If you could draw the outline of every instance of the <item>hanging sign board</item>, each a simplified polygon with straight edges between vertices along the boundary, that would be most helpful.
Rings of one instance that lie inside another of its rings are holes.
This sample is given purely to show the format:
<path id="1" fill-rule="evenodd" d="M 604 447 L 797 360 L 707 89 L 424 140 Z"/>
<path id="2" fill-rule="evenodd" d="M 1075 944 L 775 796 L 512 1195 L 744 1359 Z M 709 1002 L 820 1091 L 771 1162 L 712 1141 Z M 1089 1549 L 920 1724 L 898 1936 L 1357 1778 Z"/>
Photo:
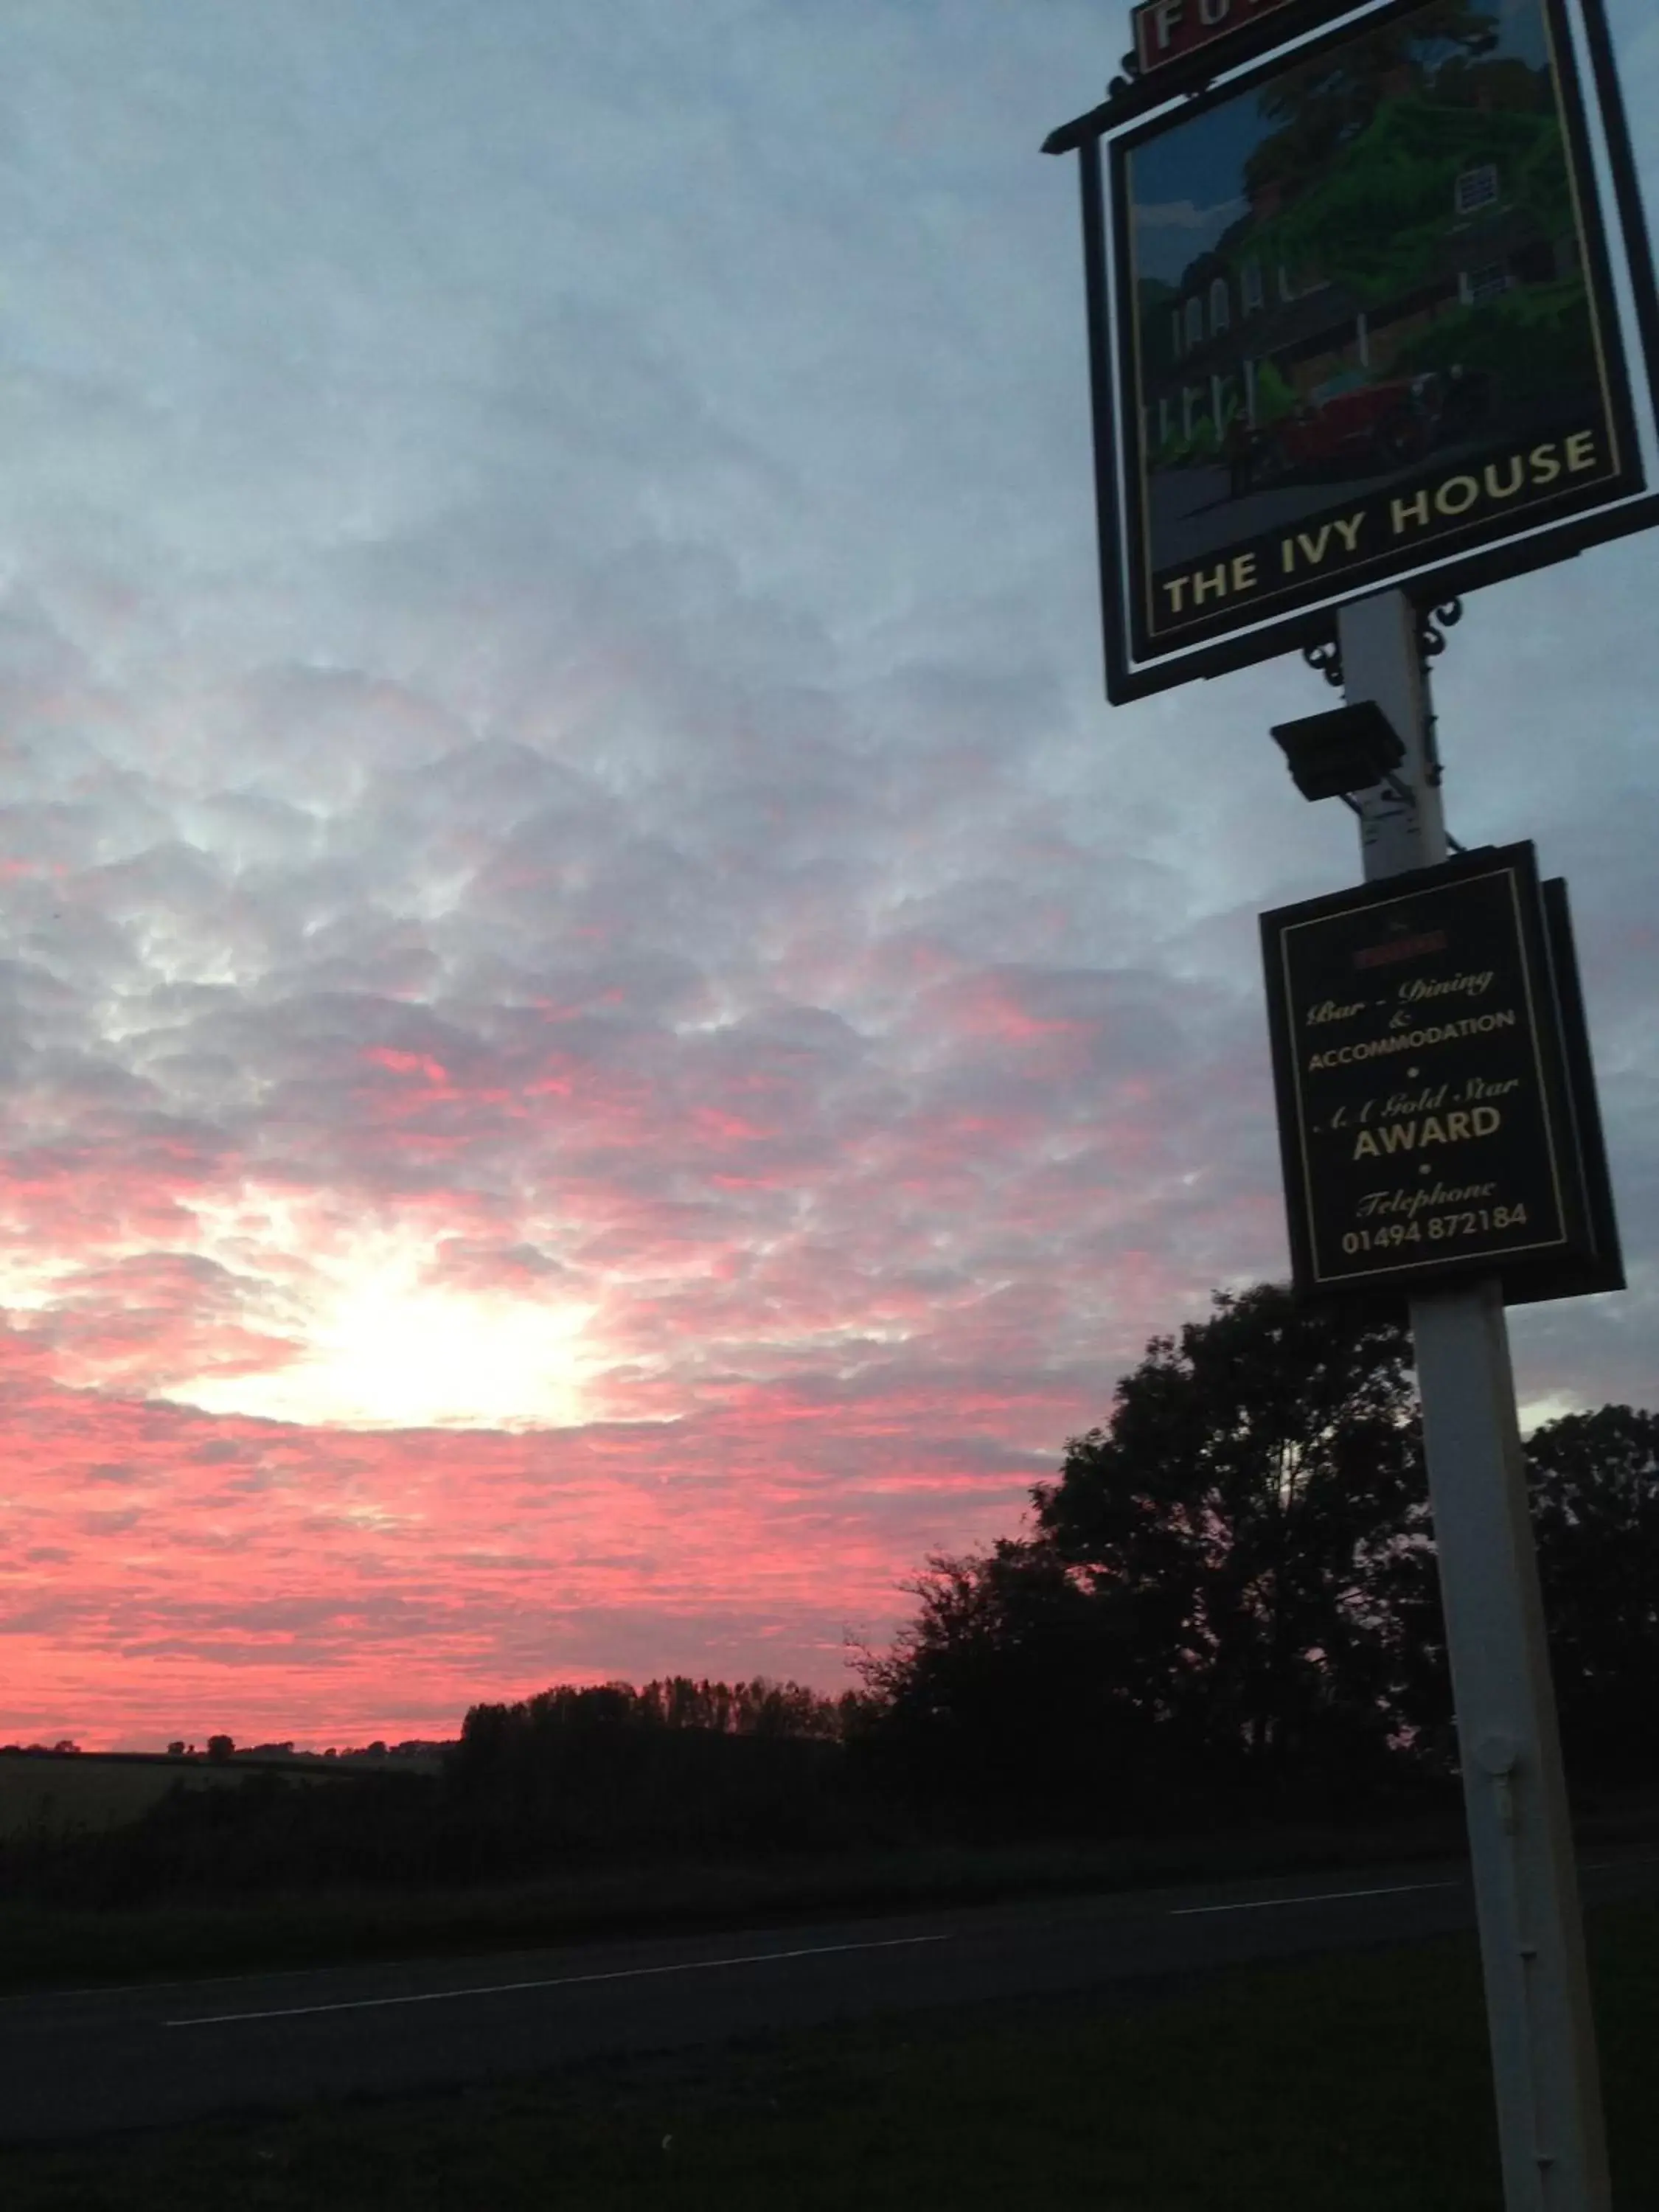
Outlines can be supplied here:
<path id="1" fill-rule="evenodd" d="M 1549 562 L 1658 519 L 1642 449 L 1655 430 L 1649 387 L 1638 428 L 1630 362 L 1659 353 L 1659 315 L 1599 0 L 1394 0 L 1107 137 L 1109 106 L 1049 144 L 1077 144 L 1083 163 L 1109 696 L 1121 701 L 1325 637 L 1336 602 L 1394 583 L 1438 598 Z M 1207 19 L 1195 0 L 1178 17 L 1146 15 L 1140 36 L 1190 37 Z M 1596 74 L 1594 133 L 1583 93 L 1584 66 Z"/>
<path id="2" fill-rule="evenodd" d="M 1261 926 L 1296 1285 L 1307 1296 L 1413 1286 L 1469 1273 L 1501 1274 L 1519 1298 L 1613 1287 L 1619 1262 L 1604 1181 L 1592 1192 L 1601 1141 L 1582 1024 L 1565 1021 L 1532 846 L 1517 844 L 1267 915 Z"/>

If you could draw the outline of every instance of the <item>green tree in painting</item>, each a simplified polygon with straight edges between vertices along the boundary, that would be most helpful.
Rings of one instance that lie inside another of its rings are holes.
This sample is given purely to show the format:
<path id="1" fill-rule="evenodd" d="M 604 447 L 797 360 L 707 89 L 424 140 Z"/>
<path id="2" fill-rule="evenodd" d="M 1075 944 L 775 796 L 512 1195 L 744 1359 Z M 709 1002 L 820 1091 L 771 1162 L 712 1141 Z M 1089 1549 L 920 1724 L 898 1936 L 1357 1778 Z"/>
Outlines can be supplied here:
<path id="1" fill-rule="evenodd" d="M 1499 33 L 1489 0 L 1440 0 L 1440 4 L 1339 45 L 1274 80 L 1259 96 L 1263 118 L 1280 126 L 1253 155 L 1245 169 L 1246 190 L 1255 193 L 1267 184 L 1317 175 L 1342 146 L 1364 133 L 1384 100 L 1410 90 L 1420 93 L 1437 62 L 1486 56 L 1498 44 Z"/>
<path id="2" fill-rule="evenodd" d="M 1256 373 L 1256 420 L 1259 425 L 1270 426 L 1283 420 L 1293 412 L 1297 403 L 1294 391 L 1271 359 L 1261 362 Z"/>
<path id="3" fill-rule="evenodd" d="M 1500 178 L 1504 209 L 1530 215 L 1542 240 L 1565 239 L 1575 227 L 1566 160 L 1549 71 L 1494 52 L 1500 36 L 1492 7 L 1449 0 L 1443 5 L 1348 40 L 1262 89 L 1259 111 L 1273 128 L 1244 163 L 1243 183 L 1256 217 L 1234 241 L 1235 251 L 1309 276 L 1340 270 L 1345 285 L 1374 305 L 1401 296 L 1434 275 L 1443 253 L 1457 179 L 1466 171 L 1490 165 Z"/>
<path id="4" fill-rule="evenodd" d="M 1415 100 L 1393 102 L 1381 109 L 1344 158 L 1255 235 L 1253 250 L 1296 268 L 1340 270 L 1345 283 L 1370 301 L 1382 302 L 1409 290 L 1432 271 L 1444 240 L 1457 178 L 1464 171 L 1489 163 L 1499 173 L 1507 204 L 1529 208 L 1546 237 L 1566 229 L 1571 222 L 1566 167 L 1558 122 L 1552 114 L 1451 112 Z"/>

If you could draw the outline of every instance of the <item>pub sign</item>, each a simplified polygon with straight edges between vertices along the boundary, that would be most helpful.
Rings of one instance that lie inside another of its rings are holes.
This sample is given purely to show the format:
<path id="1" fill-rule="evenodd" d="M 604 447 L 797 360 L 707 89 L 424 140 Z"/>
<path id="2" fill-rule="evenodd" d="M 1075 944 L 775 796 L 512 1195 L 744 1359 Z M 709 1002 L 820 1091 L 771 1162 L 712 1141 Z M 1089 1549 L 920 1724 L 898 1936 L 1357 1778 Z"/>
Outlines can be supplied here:
<path id="1" fill-rule="evenodd" d="M 1179 72 L 1183 81 L 1194 63 L 1230 61 L 1251 33 L 1288 35 L 1351 10 L 1358 0 L 1143 0 L 1133 9 L 1133 67 L 1143 79 L 1161 71 Z"/>
<path id="2" fill-rule="evenodd" d="M 1110 106 L 1051 139 L 1082 156 L 1109 693 L 1121 701 L 1326 636 L 1340 599 L 1417 580 L 1437 598 L 1554 560 L 1659 517 L 1647 484 L 1656 434 L 1645 363 L 1659 351 L 1659 313 L 1601 0 L 1390 0 L 1127 127 L 1109 131 Z M 1161 20 L 1173 35 L 1204 21 L 1195 8 Z M 1146 82 L 1128 95 L 1138 115 L 1153 97 Z M 1632 395 L 1632 363 L 1643 366 L 1641 413 Z"/>
<path id="3" fill-rule="evenodd" d="M 1500 1274 L 1512 1298 L 1550 1297 L 1623 1286 L 1562 892 L 1547 908 L 1531 845 L 1489 850 L 1267 915 L 1261 924 L 1294 1278 L 1304 1296 L 1411 1287 L 1468 1273 Z"/>

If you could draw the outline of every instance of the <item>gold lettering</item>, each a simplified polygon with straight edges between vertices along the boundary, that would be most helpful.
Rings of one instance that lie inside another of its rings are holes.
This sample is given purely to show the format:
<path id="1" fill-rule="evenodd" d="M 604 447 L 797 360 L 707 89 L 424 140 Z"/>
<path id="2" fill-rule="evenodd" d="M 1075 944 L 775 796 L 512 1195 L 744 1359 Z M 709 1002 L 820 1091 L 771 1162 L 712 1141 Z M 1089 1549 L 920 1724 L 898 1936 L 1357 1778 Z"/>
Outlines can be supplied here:
<path id="1" fill-rule="evenodd" d="M 1351 518 L 1336 520 L 1334 526 L 1348 553 L 1355 553 L 1360 531 L 1366 519 L 1365 510 L 1361 510 Z"/>
<path id="2" fill-rule="evenodd" d="M 1319 566 L 1326 556 L 1331 535 L 1331 526 L 1328 524 L 1321 528 L 1316 538 L 1305 532 L 1298 533 L 1297 543 L 1301 551 L 1310 566 Z"/>
<path id="3" fill-rule="evenodd" d="M 1435 505 L 1442 514 L 1450 517 L 1464 514 L 1479 500 L 1481 487 L 1476 478 L 1467 476 L 1456 476 L 1438 487 L 1435 495 Z M 1452 496 L 1455 491 L 1459 495 L 1455 504 Z"/>
<path id="4" fill-rule="evenodd" d="M 1412 979 L 1400 984 L 1397 995 L 1402 1002 L 1415 1003 L 1428 999 L 1462 994 L 1477 997 L 1484 994 L 1494 980 L 1493 971 L 1474 971 L 1443 979 Z"/>
<path id="5" fill-rule="evenodd" d="M 1224 563 L 1208 572 L 1198 572 L 1192 580 L 1194 608 L 1202 605 L 1210 597 L 1225 597 L 1228 586 L 1227 569 Z"/>
<path id="6" fill-rule="evenodd" d="M 1591 431 L 1584 431 L 1574 434 L 1566 441 L 1566 459 L 1569 472 L 1577 473 L 1594 470 L 1597 465 L 1595 434 Z"/>
<path id="7" fill-rule="evenodd" d="M 1528 457 L 1528 465 L 1534 485 L 1540 487 L 1547 486 L 1557 480 L 1562 472 L 1562 466 L 1553 444 L 1543 444 L 1533 449 Z"/>
<path id="8" fill-rule="evenodd" d="M 1396 496 L 1391 503 L 1393 534 L 1398 536 L 1403 533 L 1409 522 L 1426 526 L 1431 520 L 1430 495 L 1425 489 L 1409 501 Z"/>
<path id="9" fill-rule="evenodd" d="M 1257 556 L 1254 554 L 1243 554 L 1236 556 L 1232 562 L 1231 589 L 1237 594 L 1254 589 L 1257 582 Z"/>
<path id="10" fill-rule="evenodd" d="M 1498 482 L 1498 469 L 1497 465 L 1488 463 L 1484 472 L 1485 484 L 1488 495 L 1498 501 L 1515 496 L 1523 488 L 1525 478 L 1524 464 L 1520 455 L 1512 456 L 1507 465 L 1510 472 L 1508 481 L 1502 483 Z"/>
<path id="11" fill-rule="evenodd" d="M 1182 576 L 1165 582 L 1162 588 L 1170 596 L 1170 614 L 1179 616 L 1183 611 L 1188 580 Z"/>
<path id="12" fill-rule="evenodd" d="M 1357 1136 L 1352 1157 L 1356 1159 L 1419 1151 L 1436 1145 L 1468 1141 L 1494 1133 L 1502 1120 L 1495 1109 L 1479 1106 L 1469 1112 L 1455 1111 L 1443 1117 L 1433 1115 L 1383 1124 L 1374 1133 L 1362 1127 Z"/>

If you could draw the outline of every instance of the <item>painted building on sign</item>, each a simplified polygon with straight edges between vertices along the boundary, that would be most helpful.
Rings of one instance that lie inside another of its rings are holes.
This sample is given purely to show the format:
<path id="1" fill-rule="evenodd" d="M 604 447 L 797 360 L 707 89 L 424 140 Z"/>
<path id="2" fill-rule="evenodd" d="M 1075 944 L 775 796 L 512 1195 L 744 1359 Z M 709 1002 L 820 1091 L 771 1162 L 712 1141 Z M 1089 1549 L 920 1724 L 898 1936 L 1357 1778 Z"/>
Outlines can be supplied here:
<path id="1" fill-rule="evenodd" d="M 1261 462 L 1286 465 L 1316 460 L 1322 416 L 1329 440 L 1362 444 L 1374 422 L 1379 466 L 1397 459 L 1399 381 L 1432 373 L 1462 382 L 1468 398 L 1491 390 L 1492 345 L 1479 312 L 1523 293 L 1538 305 L 1537 337 L 1545 348 L 1583 315 L 1584 276 L 1548 70 L 1507 58 L 1443 65 L 1432 76 L 1409 59 L 1378 76 L 1370 121 L 1337 167 L 1297 166 L 1301 138 L 1293 105 L 1288 128 L 1264 140 L 1245 167 L 1243 211 L 1213 244 L 1194 257 L 1175 283 L 1144 278 L 1138 286 L 1145 444 L 1154 462 L 1249 432 Z M 1392 203 L 1403 219 L 1365 239 L 1360 222 L 1372 173 L 1379 208 Z"/>

